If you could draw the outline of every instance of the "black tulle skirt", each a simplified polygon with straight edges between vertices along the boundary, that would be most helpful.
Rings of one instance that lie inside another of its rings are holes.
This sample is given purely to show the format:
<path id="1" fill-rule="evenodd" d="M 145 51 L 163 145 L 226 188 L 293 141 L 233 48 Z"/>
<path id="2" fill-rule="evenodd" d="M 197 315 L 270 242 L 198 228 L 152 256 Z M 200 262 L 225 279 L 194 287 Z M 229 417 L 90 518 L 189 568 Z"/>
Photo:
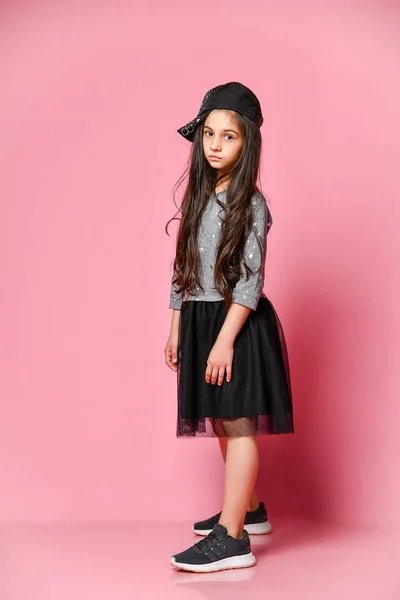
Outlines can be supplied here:
<path id="1" fill-rule="evenodd" d="M 183 302 L 181 308 L 178 348 L 177 391 L 178 400 L 177 437 L 205 437 L 293 433 L 294 429 L 289 362 L 283 328 L 273 305 L 267 297 L 261 296 L 256 311 L 251 311 L 235 339 L 231 381 L 227 382 L 225 377 L 221 386 L 206 382 L 205 377 L 208 356 L 223 324 L 227 311 L 224 301 L 200 301 L 188 300 Z"/>

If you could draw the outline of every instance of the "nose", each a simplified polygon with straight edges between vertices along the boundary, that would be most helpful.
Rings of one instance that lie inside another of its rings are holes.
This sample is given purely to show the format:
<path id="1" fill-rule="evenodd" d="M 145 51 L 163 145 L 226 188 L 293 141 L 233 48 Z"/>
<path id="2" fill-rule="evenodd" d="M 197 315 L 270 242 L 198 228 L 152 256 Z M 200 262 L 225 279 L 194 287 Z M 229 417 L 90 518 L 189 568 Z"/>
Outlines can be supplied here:
<path id="1" fill-rule="evenodd" d="M 211 141 L 210 148 L 210 150 L 214 151 L 218 151 L 221 150 L 221 143 L 216 135 L 214 135 Z"/>

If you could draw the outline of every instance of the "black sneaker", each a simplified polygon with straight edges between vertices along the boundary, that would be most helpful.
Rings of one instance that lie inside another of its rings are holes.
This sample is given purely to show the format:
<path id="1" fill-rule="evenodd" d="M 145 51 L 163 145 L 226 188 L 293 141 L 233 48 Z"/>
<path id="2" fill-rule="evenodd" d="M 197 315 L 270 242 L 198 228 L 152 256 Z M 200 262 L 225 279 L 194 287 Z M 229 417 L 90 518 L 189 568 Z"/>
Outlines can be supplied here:
<path id="1" fill-rule="evenodd" d="M 230 569 L 250 567 L 256 564 L 256 560 L 251 551 L 250 540 L 247 531 L 244 530 L 241 539 L 237 539 L 227 534 L 227 529 L 222 525 L 217 523 L 209 534 L 202 540 L 196 543 L 185 551 L 175 555 L 170 559 L 170 563 L 175 567 L 186 571 L 199 572 L 205 573 L 218 571 L 226 569 Z"/>
<path id="2" fill-rule="evenodd" d="M 268 519 L 267 511 L 263 502 L 260 502 L 258 509 L 254 511 L 248 511 L 245 518 L 244 525 L 247 532 L 252 535 L 263 534 L 269 534 L 272 530 L 272 526 Z M 216 524 L 218 523 L 222 512 L 219 513 L 206 520 L 195 523 L 192 529 L 198 535 L 208 535 Z"/>

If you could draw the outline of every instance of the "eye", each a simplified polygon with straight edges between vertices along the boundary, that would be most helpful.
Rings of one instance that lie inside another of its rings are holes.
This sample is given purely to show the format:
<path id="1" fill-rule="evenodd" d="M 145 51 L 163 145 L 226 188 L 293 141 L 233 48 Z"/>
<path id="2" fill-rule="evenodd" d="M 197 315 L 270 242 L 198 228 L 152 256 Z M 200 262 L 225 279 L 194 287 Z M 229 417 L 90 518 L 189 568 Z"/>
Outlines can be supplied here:
<path id="1" fill-rule="evenodd" d="M 226 138 L 230 141 L 236 138 L 231 134 L 226 134 L 225 137 Z M 212 132 L 208 130 L 206 131 L 204 131 L 204 136 L 209 137 L 211 137 L 207 135 L 210 134 L 212 135 Z"/>

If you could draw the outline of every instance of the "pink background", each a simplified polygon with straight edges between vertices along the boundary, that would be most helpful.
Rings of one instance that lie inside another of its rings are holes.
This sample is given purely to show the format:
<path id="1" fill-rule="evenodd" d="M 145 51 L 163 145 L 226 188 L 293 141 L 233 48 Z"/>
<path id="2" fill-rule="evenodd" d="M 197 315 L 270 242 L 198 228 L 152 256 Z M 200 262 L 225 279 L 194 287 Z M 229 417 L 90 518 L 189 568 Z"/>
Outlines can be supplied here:
<path id="1" fill-rule="evenodd" d="M 180 520 L 206 516 L 220 505 L 222 465 L 215 440 L 176 440 L 176 375 L 163 363 L 172 312 L 168 307 L 174 236 L 164 234 L 164 224 L 175 212 L 171 189 L 184 168 L 190 146 L 175 130 L 196 115 L 206 89 L 234 79 L 251 87 L 260 99 L 264 112 L 262 180 L 275 222 L 270 234 L 265 291 L 278 311 L 286 332 L 292 368 L 296 435 L 262 439 L 261 495 L 273 514 L 306 516 L 334 523 L 387 527 L 400 526 L 399 345 L 399 202 L 400 8 L 396 2 L 221 2 L 162 2 L 56 3 L 51 5 L 18 2 L 1 4 L 0 157 L 0 271 L 1 403 L 0 434 L 0 520 Z"/>

